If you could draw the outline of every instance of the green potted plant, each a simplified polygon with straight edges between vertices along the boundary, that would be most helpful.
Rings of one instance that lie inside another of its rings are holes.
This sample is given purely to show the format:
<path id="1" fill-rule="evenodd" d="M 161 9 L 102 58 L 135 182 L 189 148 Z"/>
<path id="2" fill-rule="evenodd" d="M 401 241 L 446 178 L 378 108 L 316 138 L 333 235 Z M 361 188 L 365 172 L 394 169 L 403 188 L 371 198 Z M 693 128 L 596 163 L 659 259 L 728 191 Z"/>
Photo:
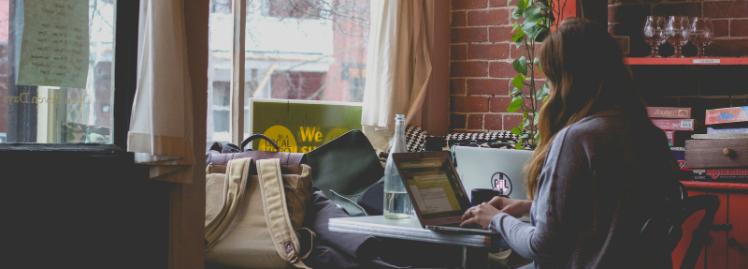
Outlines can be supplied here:
<path id="1" fill-rule="evenodd" d="M 537 78 L 541 72 L 536 47 L 557 23 L 561 21 L 563 17 L 555 18 L 555 14 L 563 14 L 567 0 L 509 0 L 509 5 L 516 1 L 516 6 L 511 14 L 512 30 L 512 41 L 516 47 L 522 51 L 522 55 L 513 60 L 512 65 L 517 74 L 511 79 L 511 102 L 507 108 L 507 112 L 522 112 L 522 120 L 520 125 L 510 130 L 520 138 L 516 148 L 534 149 L 540 136 L 537 129 L 538 118 L 537 113 L 548 94 L 550 88 L 547 82 L 540 84 Z"/>

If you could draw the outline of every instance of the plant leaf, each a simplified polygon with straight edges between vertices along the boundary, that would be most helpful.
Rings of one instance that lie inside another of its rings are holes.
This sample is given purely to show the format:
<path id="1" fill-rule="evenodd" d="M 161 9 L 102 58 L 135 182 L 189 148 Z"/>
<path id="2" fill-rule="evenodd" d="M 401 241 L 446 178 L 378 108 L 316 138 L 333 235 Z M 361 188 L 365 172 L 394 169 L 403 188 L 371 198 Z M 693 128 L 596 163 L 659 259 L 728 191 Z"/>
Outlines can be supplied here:
<path id="1" fill-rule="evenodd" d="M 524 30 L 522 28 L 518 28 L 513 32 L 512 37 L 512 41 L 516 43 L 518 43 L 522 42 L 526 35 Z"/>
<path id="2" fill-rule="evenodd" d="M 521 90 L 525 85 L 525 76 L 522 74 L 517 74 L 516 77 L 515 75 L 511 81 L 512 86 L 514 86 L 514 88 L 519 89 Z"/>
<path id="3" fill-rule="evenodd" d="M 508 107 L 507 108 L 507 112 L 515 112 L 519 111 L 523 104 L 523 98 L 520 96 L 514 96 L 516 97 L 512 97 L 512 99 Z"/>
<path id="4" fill-rule="evenodd" d="M 512 88 L 511 93 L 511 97 L 521 97 L 523 93 L 522 89 L 513 87 L 510 88 Z"/>
<path id="5" fill-rule="evenodd" d="M 523 10 L 527 9 L 529 5 L 530 0 L 517 0 L 517 8 Z M 511 0 L 510 3 L 511 5 Z"/>
<path id="6" fill-rule="evenodd" d="M 512 127 L 511 131 L 513 134 L 518 136 L 522 133 L 522 129 L 518 126 L 517 126 L 513 128 Z"/>
<path id="7" fill-rule="evenodd" d="M 536 100 L 541 103 L 544 102 L 548 95 L 549 95 L 550 87 L 547 81 L 537 92 L 536 95 Z"/>
<path id="8" fill-rule="evenodd" d="M 525 56 L 521 56 L 513 61 L 512 65 L 515 71 L 523 75 L 522 81 L 524 81 L 524 76 L 526 76 L 528 72 L 527 62 L 527 58 Z M 518 86 L 516 87 L 520 88 L 522 87 Z"/>
<path id="9" fill-rule="evenodd" d="M 527 8 L 524 13 L 525 17 L 526 20 L 530 20 L 536 23 L 536 25 L 538 21 L 544 21 L 545 19 L 544 9 L 541 5 L 537 4 L 533 4 L 533 5 Z"/>
<path id="10" fill-rule="evenodd" d="M 519 8 L 515 8 L 512 12 L 512 19 L 517 20 L 523 17 L 523 12 Z"/>
<path id="11" fill-rule="evenodd" d="M 535 24 L 526 21 L 523 25 L 522 29 L 525 35 L 528 40 L 536 40 L 539 35 L 542 31 L 542 29 Z"/>

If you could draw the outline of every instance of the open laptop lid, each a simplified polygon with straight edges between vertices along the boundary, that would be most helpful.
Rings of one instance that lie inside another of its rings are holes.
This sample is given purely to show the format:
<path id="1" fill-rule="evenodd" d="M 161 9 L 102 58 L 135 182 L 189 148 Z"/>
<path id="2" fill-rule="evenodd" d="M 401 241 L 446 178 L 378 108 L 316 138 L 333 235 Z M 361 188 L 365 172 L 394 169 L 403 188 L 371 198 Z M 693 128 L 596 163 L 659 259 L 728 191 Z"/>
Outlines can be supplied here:
<path id="1" fill-rule="evenodd" d="M 501 149 L 489 148 L 456 146 L 454 149 L 455 155 L 456 169 L 469 196 L 472 189 L 479 188 L 485 188 L 499 191 L 502 195 L 506 195 L 513 199 L 523 200 L 528 198 L 525 183 L 526 174 L 524 168 L 532 157 L 533 152 L 526 150 Z"/>
<path id="2" fill-rule="evenodd" d="M 451 161 L 450 153 L 446 151 L 440 152 L 398 153 L 393 154 L 395 163 L 421 223 L 424 227 L 429 226 L 459 223 L 462 215 L 469 206 L 469 201 L 456 171 Z"/>

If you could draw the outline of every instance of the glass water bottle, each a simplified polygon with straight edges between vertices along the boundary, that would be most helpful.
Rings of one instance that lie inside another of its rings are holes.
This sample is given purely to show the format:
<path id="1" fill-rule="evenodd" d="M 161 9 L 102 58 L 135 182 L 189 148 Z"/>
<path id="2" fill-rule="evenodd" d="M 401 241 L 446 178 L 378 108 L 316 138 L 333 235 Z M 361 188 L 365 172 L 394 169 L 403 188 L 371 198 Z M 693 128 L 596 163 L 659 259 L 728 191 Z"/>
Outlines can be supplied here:
<path id="1" fill-rule="evenodd" d="M 385 218 L 394 219 L 401 219 L 408 218 L 412 213 L 412 207 L 410 199 L 404 186 L 393 160 L 393 153 L 399 153 L 406 152 L 405 135 L 405 116 L 402 114 L 397 114 L 395 118 L 395 130 L 385 168 L 384 173 L 384 214 Z"/>

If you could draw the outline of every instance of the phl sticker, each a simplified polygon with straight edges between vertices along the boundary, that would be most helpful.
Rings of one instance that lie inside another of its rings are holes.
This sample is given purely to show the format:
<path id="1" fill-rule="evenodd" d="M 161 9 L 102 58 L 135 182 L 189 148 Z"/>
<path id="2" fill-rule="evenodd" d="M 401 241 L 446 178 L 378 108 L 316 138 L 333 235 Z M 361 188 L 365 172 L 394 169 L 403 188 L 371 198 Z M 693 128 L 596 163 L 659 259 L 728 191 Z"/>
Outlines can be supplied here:
<path id="1" fill-rule="evenodd" d="M 500 192 L 500 195 L 505 195 L 507 196 L 511 194 L 512 190 L 512 182 L 508 175 L 502 172 L 497 172 L 492 175 L 491 180 L 492 185 L 494 189 Z"/>

